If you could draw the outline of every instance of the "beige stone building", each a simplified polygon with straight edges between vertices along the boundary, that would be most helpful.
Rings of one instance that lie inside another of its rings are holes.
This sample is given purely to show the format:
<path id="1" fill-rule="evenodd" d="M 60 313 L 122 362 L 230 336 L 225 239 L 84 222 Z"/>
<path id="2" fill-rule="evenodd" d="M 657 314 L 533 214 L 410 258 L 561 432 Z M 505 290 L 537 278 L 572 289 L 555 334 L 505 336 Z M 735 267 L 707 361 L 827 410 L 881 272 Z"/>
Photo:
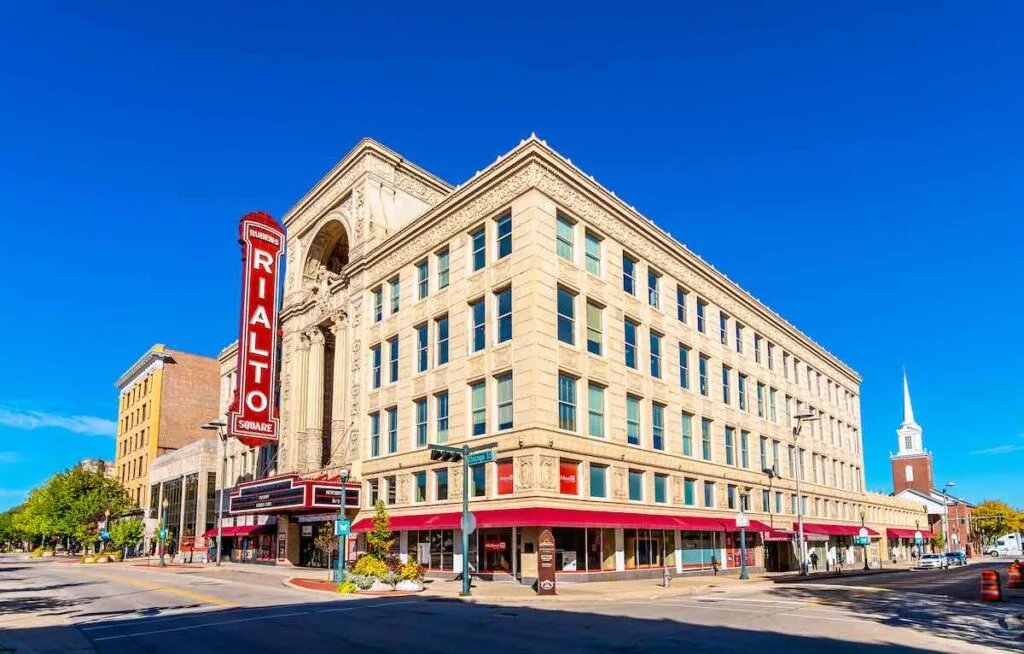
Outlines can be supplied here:
<path id="1" fill-rule="evenodd" d="M 401 550 L 440 574 L 462 565 L 458 518 L 463 488 L 462 466 L 431 462 L 428 444 L 496 444 L 494 461 L 473 467 L 468 486 L 479 529 L 470 540 L 469 561 L 478 573 L 535 579 L 538 530 L 552 527 L 559 551 L 557 566 L 564 579 L 619 577 L 740 565 L 740 545 L 735 520 L 741 509 L 753 520 L 748 535 L 749 563 L 774 569 L 794 567 L 794 522 L 801 507 L 810 544 L 826 555 L 860 556 L 849 544 L 863 521 L 874 534 L 869 556 L 884 556 L 888 528 L 910 528 L 925 518 L 920 506 L 865 491 L 857 373 L 544 143 L 531 137 L 455 188 L 369 139 L 347 154 L 286 216 L 287 271 L 281 322 L 282 333 L 280 474 L 238 492 L 298 494 L 298 485 L 335 477 L 344 466 L 361 486 L 360 506 L 349 511 L 355 532 L 366 530 L 375 500 L 386 501 Z M 311 563 L 309 531 L 300 520 L 316 506 L 278 509 L 262 506 L 278 516 L 278 557 L 281 562 Z M 795 415 L 814 414 L 794 439 Z M 802 498 L 795 493 L 797 469 L 802 477 Z"/>

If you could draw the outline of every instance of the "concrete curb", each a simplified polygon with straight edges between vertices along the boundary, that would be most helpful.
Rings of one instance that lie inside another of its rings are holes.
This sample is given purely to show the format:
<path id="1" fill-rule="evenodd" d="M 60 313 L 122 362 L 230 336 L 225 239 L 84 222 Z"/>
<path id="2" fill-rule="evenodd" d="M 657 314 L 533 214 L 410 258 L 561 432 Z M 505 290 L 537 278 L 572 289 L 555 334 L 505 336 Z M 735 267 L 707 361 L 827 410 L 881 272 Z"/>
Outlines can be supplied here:
<path id="1" fill-rule="evenodd" d="M 291 589 L 304 592 L 321 594 L 330 596 L 336 598 L 340 598 L 344 596 L 338 592 L 308 588 L 291 583 L 291 580 L 287 578 L 283 578 L 281 581 L 282 585 Z"/>
<path id="2" fill-rule="evenodd" d="M 914 572 L 913 569 L 905 568 L 894 568 L 892 569 L 875 570 L 868 572 L 861 571 L 836 574 L 829 574 L 779 578 L 770 579 L 768 583 L 777 584 L 788 584 L 813 583 L 825 580 L 831 580 L 857 578 Z"/>

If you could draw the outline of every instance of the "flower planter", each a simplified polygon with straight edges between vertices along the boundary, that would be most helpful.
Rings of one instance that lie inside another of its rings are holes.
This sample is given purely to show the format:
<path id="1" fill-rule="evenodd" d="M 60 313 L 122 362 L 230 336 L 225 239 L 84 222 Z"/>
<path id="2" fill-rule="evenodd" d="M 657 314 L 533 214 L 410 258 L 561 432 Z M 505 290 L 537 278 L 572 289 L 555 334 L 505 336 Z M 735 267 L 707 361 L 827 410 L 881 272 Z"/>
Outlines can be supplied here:
<path id="1" fill-rule="evenodd" d="M 421 581 L 403 580 L 398 582 L 395 589 L 398 591 L 413 592 L 423 591 L 423 584 Z"/>

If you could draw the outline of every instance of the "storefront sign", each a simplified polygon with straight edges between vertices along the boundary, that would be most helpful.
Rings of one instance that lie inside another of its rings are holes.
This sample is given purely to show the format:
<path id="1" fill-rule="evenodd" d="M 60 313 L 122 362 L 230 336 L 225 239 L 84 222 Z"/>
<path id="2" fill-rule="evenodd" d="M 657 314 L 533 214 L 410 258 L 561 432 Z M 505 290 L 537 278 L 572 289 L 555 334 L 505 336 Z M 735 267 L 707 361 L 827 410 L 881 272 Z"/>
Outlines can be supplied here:
<path id="1" fill-rule="evenodd" d="M 497 465 L 498 475 L 498 494 L 503 495 L 512 494 L 514 490 L 513 461 L 499 461 Z"/>
<path id="2" fill-rule="evenodd" d="M 487 551 L 503 551 L 507 549 L 507 545 L 506 541 L 502 540 L 487 540 L 484 544 L 484 549 Z"/>
<path id="3" fill-rule="evenodd" d="M 230 493 L 229 509 L 231 514 L 285 512 L 290 510 L 335 509 L 339 507 L 342 491 L 339 483 L 321 480 L 308 480 L 293 475 L 285 477 L 271 478 L 240 484 Z M 346 507 L 359 507 L 360 490 L 358 484 L 354 484 L 344 489 Z M 323 520 L 333 520 L 338 516 L 336 511 Z"/>
<path id="4" fill-rule="evenodd" d="M 560 492 L 563 494 L 574 495 L 578 495 L 578 464 L 570 462 L 560 462 Z"/>
<path id="5" fill-rule="evenodd" d="M 537 591 L 539 595 L 556 595 L 556 544 L 552 532 L 548 529 L 543 529 L 540 534 L 538 541 L 538 572 Z"/>
<path id="6" fill-rule="evenodd" d="M 275 399 L 275 381 L 277 377 L 277 315 L 279 307 L 279 273 L 285 238 L 284 230 L 269 214 L 254 211 L 242 217 L 239 227 L 239 241 L 242 247 L 243 259 L 241 310 L 238 355 L 238 385 L 229 413 L 228 434 L 252 448 L 277 441 L 278 418 Z"/>

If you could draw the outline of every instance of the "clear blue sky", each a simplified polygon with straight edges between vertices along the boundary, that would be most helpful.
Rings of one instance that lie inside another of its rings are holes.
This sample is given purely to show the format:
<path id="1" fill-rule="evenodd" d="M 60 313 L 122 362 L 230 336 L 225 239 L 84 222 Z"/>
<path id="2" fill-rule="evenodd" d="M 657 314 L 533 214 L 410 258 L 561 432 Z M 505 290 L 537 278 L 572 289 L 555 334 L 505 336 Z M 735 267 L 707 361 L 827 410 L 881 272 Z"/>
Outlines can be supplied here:
<path id="1" fill-rule="evenodd" d="M 1022 356 L 1024 100 L 1020 3 L 847 2 L 690 3 L 671 9 L 628 3 L 469 5 L 457 11 L 436 4 L 309 3 L 175 3 L 163 10 L 134 3 L 5 3 L 0 15 L 0 207 L 3 278 L 0 297 L 0 508 L 13 504 L 48 475 L 87 456 L 112 457 L 116 378 L 154 342 L 212 355 L 231 340 L 237 324 L 238 275 L 237 218 L 255 208 L 281 215 L 362 136 L 372 136 L 453 183 L 462 182 L 533 131 L 860 372 L 867 478 L 872 489 L 890 489 L 889 462 L 901 409 L 901 366 L 907 365 L 918 418 L 941 480 L 952 479 L 966 498 L 1001 497 L 1024 505 L 1024 434 Z"/>

